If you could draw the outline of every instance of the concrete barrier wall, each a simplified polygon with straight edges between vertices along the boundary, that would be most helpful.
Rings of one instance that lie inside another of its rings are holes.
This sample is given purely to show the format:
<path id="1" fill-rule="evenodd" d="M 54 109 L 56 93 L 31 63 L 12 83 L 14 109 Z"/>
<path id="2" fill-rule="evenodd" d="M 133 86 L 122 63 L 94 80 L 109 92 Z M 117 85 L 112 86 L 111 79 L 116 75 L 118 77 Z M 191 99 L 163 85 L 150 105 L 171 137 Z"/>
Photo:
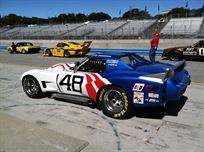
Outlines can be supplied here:
<path id="1" fill-rule="evenodd" d="M 92 40 L 93 42 L 91 46 L 93 48 L 141 48 L 145 49 L 150 48 L 150 40 Z M 160 39 L 159 48 L 160 49 L 169 48 L 167 47 L 182 46 L 191 45 L 191 44 L 196 42 L 200 40 L 198 39 Z M 0 45 L 11 45 L 12 42 L 15 42 L 26 41 L 34 43 L 35 45 L 39 45 L 45 47 L 55 46 L 58 42 L 62 41 L 64 40 L 0 40 Z M 78 42 L 81 40 L 69 40 Z"/>

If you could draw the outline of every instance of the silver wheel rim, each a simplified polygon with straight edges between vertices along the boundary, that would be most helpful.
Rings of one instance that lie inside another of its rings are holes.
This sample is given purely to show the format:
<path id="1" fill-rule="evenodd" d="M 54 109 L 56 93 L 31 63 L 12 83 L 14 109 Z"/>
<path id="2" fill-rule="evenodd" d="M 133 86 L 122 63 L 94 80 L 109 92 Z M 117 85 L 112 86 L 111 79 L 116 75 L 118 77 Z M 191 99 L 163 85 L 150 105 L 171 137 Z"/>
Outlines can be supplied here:
<path id="1" fill-rule="evenodd" d="M 32 95 L 34 95 L 38 93 L 39 88 L 37 84 L 36 85 L 36 81 L 31 78 L 27 78 L 24 80 L 24 84 L 23 87 L 24 85 L 24 90 L 27 94 Z"/>
<path id="2" fill-rule="evenodd" d="M 124 100 L 121 93 L 119 91 L 112 89 L 110 90 L 108 90 L 104 95 L 104 101 L 106 108 L 110 111 L 114 113 L 118 113 L 119 112 L 123 109 L 124 105 Z"/>

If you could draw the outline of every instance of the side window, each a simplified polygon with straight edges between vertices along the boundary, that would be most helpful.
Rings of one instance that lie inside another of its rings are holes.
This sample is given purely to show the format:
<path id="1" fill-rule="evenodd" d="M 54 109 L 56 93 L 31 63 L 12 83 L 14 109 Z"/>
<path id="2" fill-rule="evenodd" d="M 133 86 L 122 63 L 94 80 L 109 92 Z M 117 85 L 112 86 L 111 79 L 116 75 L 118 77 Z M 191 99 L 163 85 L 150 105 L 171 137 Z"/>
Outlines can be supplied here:
<path id="1" fill-rule="evenodd" d="M 62 43 L 58 43 L 57 46 L 58 47 L 63 47 L 63 44 Z"/>
<path id="2" fill-rule="evenodd" d="M 79 67 L 78 71 L 89 72 L 95 72 L 97 73 L 99 72 L 103 72 L 107 69 L 106 68 L 105 60 L 99 59 L 89 59 L 89 60 Z"/>
<path id="3" fill-rule="evenodd" d="M 69 47 L 69 45 L 68 44 L 64 44 L 63 47 Z"/>

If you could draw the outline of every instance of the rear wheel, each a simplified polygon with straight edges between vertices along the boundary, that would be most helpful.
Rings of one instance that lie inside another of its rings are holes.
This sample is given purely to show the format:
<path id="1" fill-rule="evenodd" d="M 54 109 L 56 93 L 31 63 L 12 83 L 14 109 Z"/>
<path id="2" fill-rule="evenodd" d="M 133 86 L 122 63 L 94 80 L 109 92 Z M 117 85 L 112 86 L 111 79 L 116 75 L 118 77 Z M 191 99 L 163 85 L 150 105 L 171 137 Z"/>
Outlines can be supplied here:
<path id="1" fill-rule="evenodd" d="M 110 117 L 119 119 L 124 118 L 130 116 L 131 113 L 133 108 L 131 104 L 128 96 L 124 90 L 120 88 L 112 86 L 110 86 L 102 89 L 99 95 L 99 97 L 100 105 L 104 114 Z"/>
<path id="2" fill-rule="evenodd" d="M 50 49 L 46 49 L 44 52 L 44 55 L 47 56 L 52 56 L 51 50 Z"/>
<path id="3" fill-rule="evenodd" d="M 171 59 L 169 60 L 176 61 L 182 60 L 183 56 L 182 56 L 181 52 L 177 51 L 175 51 L 171 53 L 169 57 Z"/>
<path id="4" fill-rule="evenodd" d="M 39 98 L 43 97 L 44 94 L 43 93 L 37 80 L 32 76 L 28 75 L 24 77 L 22 83 L 23 89 L 24 91 L 29 97 L 34 98 Z"/>

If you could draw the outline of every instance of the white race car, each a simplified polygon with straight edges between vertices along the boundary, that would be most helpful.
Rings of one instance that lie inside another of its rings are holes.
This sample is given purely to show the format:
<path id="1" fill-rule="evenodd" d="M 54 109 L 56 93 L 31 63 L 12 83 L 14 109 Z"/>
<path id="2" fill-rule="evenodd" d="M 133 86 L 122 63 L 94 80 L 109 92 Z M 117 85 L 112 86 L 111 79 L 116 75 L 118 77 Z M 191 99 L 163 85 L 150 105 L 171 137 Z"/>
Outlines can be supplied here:
<path id="1" fill-rule="evenodd" d="M 21 78 L 24 91 L 29 97 L 34 98 L 42 97 L 45 94 L 52 94 L 53 97 L 86 103 L 93 101 L 93 103 L 99 103 L 105 115 L 116 118 L 123 118 L 129 115 L 137 107 L 160 106 L 164 106 L 168 100 L 180 100 L 181 97 L 190 83 L 190 75 L 185 69 L 185 61 L 182 61 L 174 65 L 158 62 L 154 64 L 135 54 L 118 53 L 116 54 L 98 54 L 87 57 L 83 62 L 74 64 L 66 63 L 57 64 L 45 70 L 31 70 L 23 74 Z"/>

